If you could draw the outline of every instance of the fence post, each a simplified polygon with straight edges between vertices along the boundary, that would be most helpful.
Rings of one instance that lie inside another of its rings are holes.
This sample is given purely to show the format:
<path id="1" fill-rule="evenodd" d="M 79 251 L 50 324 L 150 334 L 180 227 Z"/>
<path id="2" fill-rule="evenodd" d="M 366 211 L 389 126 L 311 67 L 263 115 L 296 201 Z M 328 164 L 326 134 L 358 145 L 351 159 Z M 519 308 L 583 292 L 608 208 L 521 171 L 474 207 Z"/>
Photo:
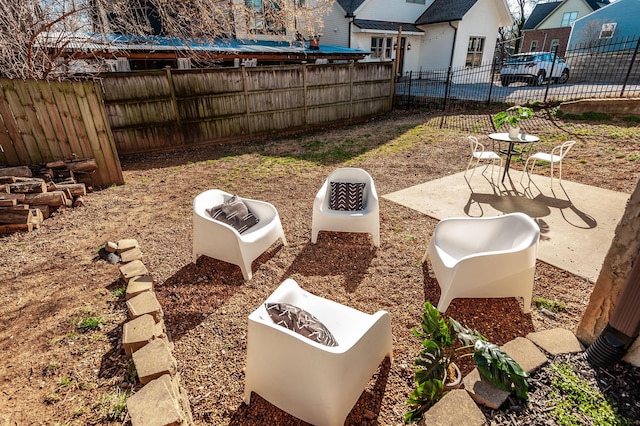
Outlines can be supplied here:
<path id="1" fill-rule="evenodd" d="M 354 64 L 353 60 L 350 64 L 349 69 L 349 95 L 350 93 L 349 100 L 349 113 L 348 120 L 351 121 L 354 115 L 353 110 L 353 101 L 354 93 L 353 95 L 354 72 L 355 72 L 354 68 Z"/>
<path id="2" fill-rule="evenodd" d="M 487 105 L 490 105 L 491 101 L 492 92 L 494 84 L 495 78 L 496 61 L 494 57 L 492 63 L 491 70 L 491 74 L 490 85 L 488 94 Z"/>
<path id="3" fill-rule="evenodd" d="M 445 84 L 445 93 L 444 98 L 443 111 L 446 111 L 449 95 L 450 84 L 451 80 L 452 68 L 450 65 L 447 70 L 447 76 Z"/>
<path id="4" fill-rule="evenodd" d="M 251 120 L 250 105 L 248 92 L 247 81 L 247 77 L 246 64 L 242 62 L 241 66 L 242 74 L 243 92 L 244 96 L 246 113 L 247 127 L 250 138 L 253 133 L 251 124 Z"/>
<path id="5" fill-rule="evenodd" d="M 631 61 L 624 80 L 622 89 L 621 90 L 620 97 L 623 97 L 625 89 L 633 67 L 639 49 L 640 43 L 640 36 L 636 41 L 636 46 Z"/>
<path id="6" fill-rule="evenodd" d="M 553 51 L 553 60 L 550 72 L 550 74 L 548 77 L 547 86 L 545 90 L 545 94 L 543 99 L 543 103 L 546 103 L 549 89 L 550 89 L 554 69 L 557 56 L 557 47 L 556 45 Z"/>
<path id="7" fill-rule="evenodd" d="M 302 64 L 303 70 L 303 88 L 304 96 L 303 94 L 304 103 L 303 108 L 304 106 L 303 121 L 304 125 L 306 126 L 308 122 L 308 98 L 307 75 L 307 62 L 303 60 Z"/>
<path id="8" fill-rule="evenodd" d="M 411 107 L 412 104 L 411 99 L 411 91 L 412 75 L 412 71 L 410 71 L 409 74 L 409 80 L 407 94 L 407 102 L 409 107 Z"/>
<path id="9" fill-rule="evenodd" d="M 171 67 L 169 66 L 165 66 L 165 69 L 169 87 L 171 99 L 172 108 L 173 108 L 176 119 L 177 125 L 180 130 L 180 134 L 184 134 L 182 130 L 182 125 L 180 117 L 180 112 L 178 106 L 177 100 L 174 83 L 172 78 Z M 184 144 L 184 138 L 182 138 L 182 144 Z"/>

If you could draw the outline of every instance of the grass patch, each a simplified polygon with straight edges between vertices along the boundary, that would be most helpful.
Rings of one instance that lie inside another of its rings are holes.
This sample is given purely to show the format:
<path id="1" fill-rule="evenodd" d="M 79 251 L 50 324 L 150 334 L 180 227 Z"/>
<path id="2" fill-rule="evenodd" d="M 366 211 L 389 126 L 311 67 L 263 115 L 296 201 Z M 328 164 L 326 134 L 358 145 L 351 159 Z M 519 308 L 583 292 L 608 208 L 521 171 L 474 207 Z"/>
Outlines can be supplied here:
<path id="1" fill-rule="evenodd" d="M 98 317 L 90 316 L 80 320 L 77 327 L 83 332 L 91 331 L 96 330 L 100 330 L 107 323 L 102 317 Z"/>
<path id="2" fill-rule="evenodd" d="M 630 161 L 636 161 L 640 160 L 640 153 L 632 153 L 627 156 L 627 159 Z"/>
<path id="3" fill-rule="evenodd" d="M 546 309 L 552 312 L 560 312 L 566 310 L 566 305 L 562 302 L 557 301 L 544 298 L 540 297 L 534 297 L 533 300 L 537 307 Z"/>
<path id="4" fill-rule="evenodd" d="M 103 396 L 97 406 L 98 416 L 101 420 L 108 421 L 123 421 L 127 413 L 126 408 L 126 401 L 129 395 L 127 391 L 120 391 L 119 389 L 114 392 L 109 393 Z"/>
<path id="5" fill-rule="evenodd" d="M 115 289 L 111 292 L 112 296 L 116 299 L 120 299 L 124 297 L 126 293 L 126 284 L 123 284 L 123 285 Z"/>
<path id="6" fill-rule="evenodd" d="M 612 119 L 611 115 L 605 113 L 595 112 L 590 112 L 588 111 L 581 114 L 573 114 L 569 113 L 563 114 L 556 114 L 560 117 L 576 120 L 589 121 L 608 121 Z"/>
<path id="7" fill-rule="evenodd" d="M 626 117 L 622 117 L 622 120 L 626 122 L 633 123 L 640 123 L 640 116 L 624 116 Z"/>
<path id="8" fill-rule="evenodd" d="M 567 426 L 591 424 L 600 425 L 632 425 L 629 420 L 619 415 L 615 406 L 611 404 L 599 390 L 593 388 L 573 371 L 574 367 L 570 364 L 550 364 L 554 374 L 551 384 L 551 391 L 548 399 L 555 407 L 549 414 L 562 426 Z"/>

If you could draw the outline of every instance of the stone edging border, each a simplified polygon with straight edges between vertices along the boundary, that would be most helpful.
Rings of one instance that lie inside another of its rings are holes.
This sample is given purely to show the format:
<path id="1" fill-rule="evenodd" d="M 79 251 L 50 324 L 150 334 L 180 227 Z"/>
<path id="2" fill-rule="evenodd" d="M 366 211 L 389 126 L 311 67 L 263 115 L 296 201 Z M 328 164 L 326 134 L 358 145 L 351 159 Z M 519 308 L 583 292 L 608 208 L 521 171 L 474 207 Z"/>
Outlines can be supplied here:
<path id="1" fill-rule="evenodd" d="M 164 313 L 156 297 L 154 289 L 154 281 L 141 259 L 142 255 L 138 242 L 134 239 L 124 239 L 117 242 L 108 242 L 104 245 L 106 251 L 118 254 L 122 265 L 119 269 L 121 279 L 126 283 L 125 296 L 129 319 L 123 326 L 122 340 L 125 353 L 132 358 L 140 381 L 144 386 L 128 398 L 126 403 L 132 426 L 147 425 L 180 425 L 189 426 L 194 425 L 193 417 L 186 390 L 182 387 L 176 359 L 172 356 L 173 344 L 164 324 Z"/>

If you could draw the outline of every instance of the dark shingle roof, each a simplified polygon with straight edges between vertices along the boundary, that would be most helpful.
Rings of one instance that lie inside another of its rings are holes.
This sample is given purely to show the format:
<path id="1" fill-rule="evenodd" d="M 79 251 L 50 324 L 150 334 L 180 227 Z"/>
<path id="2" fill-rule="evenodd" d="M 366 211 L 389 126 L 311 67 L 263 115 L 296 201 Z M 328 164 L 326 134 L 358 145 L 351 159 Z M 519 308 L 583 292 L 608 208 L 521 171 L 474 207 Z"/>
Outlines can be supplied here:
<path id="1" fill-rule="evenodd" d="M 610 0 L 585 0 L 594 11 L 606 5 L 610 4 Z"/>
<path id="2" fill-rule="evenodd" d="M 556 9 L 564 1 L 554 1 L 556 2 L 540 3 L 537 4 L 530 15 L 525 22 L 522 29 L 525 30 L 530 30 L 534 29 Z M 591 8 L 592 10 L 596 10 L 605 5 L 609 4 L 609 0 L 585 0 Z"/>
<path id="3" fill-rule="evenodd" d="M 358 19 L 354 19 L 353 24 L 362 29 L 369 29 L 374 30 L 387 31 L 397 33 L 400 26 L 402 26 L 402 32 L 416 32 L 423 33 L 424 31 L 417 27 L 412 23 L 403 23 L 384 21 L 366 20 Z"/>
<path id="4" fill-rule="evenodd" d="M 337 0 L 338 4 L 344 9 L 347 14 L 351 14 L 366 0 Z"/>
<path id="5" fill-rule="evenodd" d="M 477 1 L 478 0 L 458 0 L 454 1 L 450 0 L 435 0 L 423 14 L 416 20 L 415 24 L 420 25 L 462 20 L 464 16 Z"/>
<path id="6" fill-rule="evenodd" d="M 525 22 L 522 29 L 525 30 L 529 30 L 534 29 L 547 17 L 563 2 L 561 1 L 555 1 L 557 2 L 542 3 L 538 3 L 533 10 L 530 15 Z"/>

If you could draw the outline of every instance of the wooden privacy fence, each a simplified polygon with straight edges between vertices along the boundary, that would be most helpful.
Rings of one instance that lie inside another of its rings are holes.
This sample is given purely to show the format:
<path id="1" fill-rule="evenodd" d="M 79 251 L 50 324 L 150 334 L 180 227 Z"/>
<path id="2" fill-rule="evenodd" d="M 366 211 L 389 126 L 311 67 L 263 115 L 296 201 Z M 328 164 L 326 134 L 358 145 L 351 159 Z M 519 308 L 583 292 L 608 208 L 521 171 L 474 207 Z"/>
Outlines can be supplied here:
<path id="1" fill-rule="evenodd" d="M 349 63 L 351 64 L 303 65 L 186 70 L 172 70 L 102 74 L 103 95 L 107 114 L 117 149 L 121 155 L 200 144 L 216 141 L 228 141 L 323 125 L 334 122 L 347 122 L 388 112 L 392 108 L 394 71 L 392 63 Z"/>
<path id="2" fill-rule="evenodd" d="M 71 160 L 87 158 L 94 158 L 98 167 L 91 182 L 96 186 L 106 186 L 124 183 L 120 162 L 106 116 L 99 85 L 90 81 L 81 82 L 13 79 L 0 78 L 0 166 L 13 166 L 37 164 L 59 160 Z"/>

